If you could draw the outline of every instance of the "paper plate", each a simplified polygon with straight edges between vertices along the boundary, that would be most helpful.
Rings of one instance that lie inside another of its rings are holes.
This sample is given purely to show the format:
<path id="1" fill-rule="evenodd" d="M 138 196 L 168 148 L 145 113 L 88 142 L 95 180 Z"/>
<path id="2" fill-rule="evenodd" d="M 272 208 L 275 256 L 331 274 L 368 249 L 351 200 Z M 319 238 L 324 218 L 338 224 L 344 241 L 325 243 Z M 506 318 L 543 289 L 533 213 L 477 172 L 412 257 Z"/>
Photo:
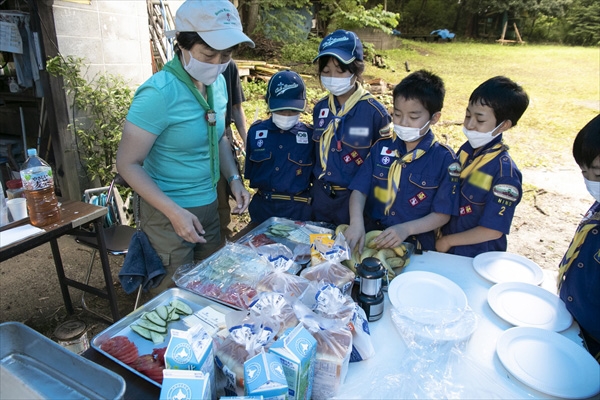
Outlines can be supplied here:
<path id="1" fill-rule="evenodd" d="M 543 281 L 544 276 L 541 267 L 532 261 L 520 255 L 497 251 L 492 252 L 488 252 L 477 255 L 473 260 L 473 265 L 476 272 L 484 278 L 494 283 L 511 282 L 523 282 L 538 285 Z"/>
<path id="2" fill-rule="evenodd" d="M 488 292 L 487 300 L 489 305 L 496 314 L 507 322 L 516 326 L 528 326 L 551 330 L 559 332 L 571 326 L 573 319 L 562 300 L 556 295 L 538 286 L 521 282 L 505 282 L 494 285 Z"/>
<path id="3" fill-rule="evenodd" d="M 516 327 L 507 330 L 498 338 L 496 350 L 500 360 L 506 369 L 518 380 L 536 390 L 556 397 L 575 399 L 591 397 L 600 392 L 600 366 L 594 358 L 581 346 L 558 333 L 538 328 L 528 327 Z"/>
<path id="4" fill-rule="evenodd" d="M 388 289 L 388 296 L 393 306 L 404 315 L 418 322 L 425 324 L 435 324 L 451 322 L 459 318 L 467 307 L 467 298 L 462 289 L 454 282 L 438 274 L 422 271 L 403 272 L 393 279 Z"/>

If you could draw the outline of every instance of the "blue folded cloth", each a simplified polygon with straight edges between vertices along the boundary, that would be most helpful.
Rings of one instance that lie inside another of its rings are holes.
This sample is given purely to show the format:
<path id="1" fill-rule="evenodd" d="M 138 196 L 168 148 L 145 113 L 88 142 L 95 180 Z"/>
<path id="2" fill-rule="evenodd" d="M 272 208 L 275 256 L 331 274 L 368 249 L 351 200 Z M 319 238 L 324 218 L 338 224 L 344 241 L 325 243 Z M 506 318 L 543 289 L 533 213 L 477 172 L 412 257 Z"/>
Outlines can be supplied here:
<path id="1" fill-rule="evenodd" d="M 143 231 L 137 230 L 132 237 L 124 263 L 119 274 L 119 278 L 124 291 L 128 294 L 133 293 L 141 284 L 144 291 L 157 287 L 165 276 L 166 271 L 159 256 L 151 245 L 147 236 Z"/>

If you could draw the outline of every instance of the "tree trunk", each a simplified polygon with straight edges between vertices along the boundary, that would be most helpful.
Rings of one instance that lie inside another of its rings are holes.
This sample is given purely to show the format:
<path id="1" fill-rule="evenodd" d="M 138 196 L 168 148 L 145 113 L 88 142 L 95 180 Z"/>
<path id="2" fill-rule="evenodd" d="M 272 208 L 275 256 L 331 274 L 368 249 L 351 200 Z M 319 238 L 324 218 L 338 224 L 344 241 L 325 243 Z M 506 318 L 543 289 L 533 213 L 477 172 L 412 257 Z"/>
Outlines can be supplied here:
<path id="1" fill-rule="evenodd" d="M 457 32 L 460 20 L 460 19 L 468 1 L 464 0 L 465 1 L 462 1 L 457 9 L 455 20 L 452 29 L 453 32 Z"/>
<path id="2" fill-rule="evenodd" d="M 248 34 L 252 35 L 257 26 L 259 13 L 259 0 L 252 0 L 248 3 L 247 22 L 246 28 L 245 30 Z"/>

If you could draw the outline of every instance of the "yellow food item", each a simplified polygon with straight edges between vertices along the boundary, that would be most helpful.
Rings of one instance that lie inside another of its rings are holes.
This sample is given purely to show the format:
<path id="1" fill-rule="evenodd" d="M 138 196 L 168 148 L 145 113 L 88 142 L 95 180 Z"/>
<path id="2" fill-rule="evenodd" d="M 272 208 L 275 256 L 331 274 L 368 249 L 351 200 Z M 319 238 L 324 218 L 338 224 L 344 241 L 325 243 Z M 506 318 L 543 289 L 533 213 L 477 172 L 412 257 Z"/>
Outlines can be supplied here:
<path id="1" fill-rule="evenodd" d="M 393 249 L 393 250 L 396 254 L 399 257 L 403 257 L 405 256 L 407 252 L 406 247 L 404 244 L 402 244 L 394 248 Z"/>
<path id="2" fill-rule="evenodd" d="M 404 267 L 405 263 L 405 262 L 404 258 L 400 257 L 392 257 L 385 259 L 392 268 L 397 268 Z"/>
<path id="3" fill-rule="evenodd" d="M 366 247 L 372 249 L 376 248 L 376 246 L 374 242 L 373 244 L 373 239 L 374 239 L 382 233 L 382 231 L 380 230 L 372 230 L 374 231 L 370 231 L 365 234 L 365 241 Z"/>
<path id="4" fill-rule="evenodd" d="M 344 233 L 345 231 L 349 226 L 348 224 L 339 224 L 335 230 L 335 234 L 336 236 L 340 233 Z"/>
<path id="5" fill-rule="evenodd" d="M 374 257 L 378 250 L 374 249 L 365 248 L 360 256 L 360 262 L 362 262 L 365 258 L 370 257 Z"/>

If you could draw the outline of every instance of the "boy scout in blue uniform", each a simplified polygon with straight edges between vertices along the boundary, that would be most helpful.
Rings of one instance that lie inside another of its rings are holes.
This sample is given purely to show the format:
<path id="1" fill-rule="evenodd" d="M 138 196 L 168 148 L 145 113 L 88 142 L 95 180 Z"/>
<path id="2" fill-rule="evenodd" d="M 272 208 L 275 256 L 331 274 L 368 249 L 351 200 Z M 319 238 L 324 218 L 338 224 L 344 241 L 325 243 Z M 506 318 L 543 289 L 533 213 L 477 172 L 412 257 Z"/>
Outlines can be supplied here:
<path id="1" fill-rule="evenodd" d="M 378 248 L 396 247 L 404 241 L 412 242 L 420 249 L 435 250 L 435 230 L 449 221 L 451 215 L 457 215 L 458 209 L 457 201 L 460 169 L 453 151 L 436 140 L 430 128 L 439 120 L 445 94 L 444 82 L 437 76 L 429 72 L 421 70 L 408 75 L 393 89 L 394 109 L 393 115 L 394 133 L 392 138 L 380 140 L 374 144 L 364 165 L 355 177 L 349 187 L 352 191 L 350 202 L 351 223 L 344 233 L 352 249 L 357 245 L 359 249 L 363 248 L 365 231 L 377 229 L 384 231 L 373 240 Z"/>
<path id="2" fill-rule="evenodd" d="M 529 101 L 527 94 L 519 85 L 505 77 L 497 76 L 486 81 L 473 91 L 470 97 L 464 121 L 463 132 L 468 140 L 459 150 L 458 155 L 462 170 L 460 174 L 461 190 L 458 217 L 453 217 L 442 230 L 443 235 L 436 243 L 437 251 L 472 257 L 488 251 L 507 251 L 507 238 L 515 209 L 522 196 L 522 175 L 510 156 L 508 150 L 502 139 L 502 133 L 514 126 L 528 107 Z"/>
<path id="3" fill-rule="evenodd" d="M 269 82 L 266 97 L 268 108 L 272 115 L 268 120 L 255 122 L 249 130 L 247 138 L 245 172 L 245 176 L 250 182 L 250 187 L 257 189 L 249 206 L 249 212 L 253 223 L 260 223 L 273 216 L 305 221 L 311 218 L 311 201 L 309 193 L 311 174 L 314 164 L 314 146 L 310 138 L 313 132 L 311 127 L 299 121 L 300 113 L 304 111 L 306 104 L 306 94 L 304 82 L 297 73 L 290 71 L 281 71 L 272 76 Z"/>
<path id="4" fill-rule="evenodd" d="M 337 30 L 323 39 L 319 47 L 319 54 L 315 59 L 318 63 L 318 72 L 323 86 L 329 91 L 329 95 L 318 102 L 313 111 L 314 132 L 312 138 L 315 144 L 318 157 L 313 170 L 314 180 L 312 192 L 313 202 L 313 220 L 332 223 L 336 225 L 349 223 L 348 205 L 350 193 L 347 189 L 352 179 L 362 166 L 373 143 L 381 137 L 391 135 L 391 118 L 383 105 L 378 102 L 361 84 L 364 68 L 362 44 L 354 32 Z"/>
<path id="5" fill-rule="evenodd" d="M 579 132 L 574 141 L 573 148 L 573 156 L 580 168 L 588 191 L 595 201 L 580 223 L 569 247 L 559 267 L 558 282 L 559 294 L 569 311 L 580 326 L 588 350 L 600 363 L 600 296 L 600 116 L 596 116 Z"/>

